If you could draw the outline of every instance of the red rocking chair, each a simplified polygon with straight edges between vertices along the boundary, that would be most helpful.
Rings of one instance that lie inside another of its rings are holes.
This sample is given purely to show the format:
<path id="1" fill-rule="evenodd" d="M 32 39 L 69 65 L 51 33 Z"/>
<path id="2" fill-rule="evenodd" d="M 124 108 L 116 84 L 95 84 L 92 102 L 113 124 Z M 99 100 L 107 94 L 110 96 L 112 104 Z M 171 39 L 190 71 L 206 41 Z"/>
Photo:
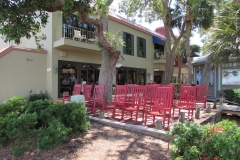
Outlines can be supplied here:
<path id="1" fill-rule="evenodd" d="M 206 109 L 207 94 L 207 86 L 205 85 L 197 85 L 195 86 L 196 88 L 196 103 L 203 103 L 203 108 Z"/>
<path id="2" fill-rule="evenodd" d="M 138 122 L 139 114 L 139 112 L 142 112 L 142 121 L 144 121 L 144 114 L 146 103 L 146 86 L 134 86 L 133 89 L 132 98 L 132 102 L 130 106 L 126 106 L 122 108 L 122 116 L 121 120 L 125 120 L 124 119 L 125 112 L 130 112 L 130 119 L 133 119 L 133 112 L 135 112 L 135 124 L 139 123 Z"/>
<path id="3" fill-rule="evenodd" d="M 73 95 L 80 95 L 81 93 L 82 88 L 82 84 L 74 84 L 74 88 L 72 94 Z M 71 102 L 70 101 L 71 96 L 69 95 L 65 96 L 67 95 L 63 95 L 63 103 L 67 102 Z"/>
<path id="4" fill-rule="evenodd" d="M 194 118 L 193 113 L 196 108 L 196 90 L 195 86 L 182 86 L 181 88 L 179 100 L 175 101 L 174 100 L 173 112 L 173 116 L 174 118 L 175 109 L 177 109 L 179 110 L 178 115 L 179 117 L 180 115 L 181 110 L 187 110 L 187 116 L 188 120 L 192 120 Z"/>
<path id="5" fill-rule="evenodd" d="M 170 125 L 171 112 L 172 108 L 173 99 L 172 95 L 172 87 L 158 87 L 156 90 L 155 98 L 154 100 L 154 104 L 147 107 L 146 106 L 145 115 L 145 125 L 146 125 L 149 118 L 152 118 L 152 123 L 154 124 L 156 121 L 155 117 L 162 117 L 162 121 L 163 127 L 164 129 L 168 129 Z"/>

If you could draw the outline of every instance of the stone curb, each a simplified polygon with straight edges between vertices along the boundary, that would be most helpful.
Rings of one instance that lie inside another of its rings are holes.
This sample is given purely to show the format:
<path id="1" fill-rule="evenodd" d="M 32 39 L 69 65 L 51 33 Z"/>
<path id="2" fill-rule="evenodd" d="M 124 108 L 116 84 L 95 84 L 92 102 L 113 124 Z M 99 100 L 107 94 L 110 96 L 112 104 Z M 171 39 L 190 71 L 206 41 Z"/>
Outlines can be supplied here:
<path id="1" fill-rule="evenodd" d="M 149 136 L 160 139 L 164 141 L 169 142 L 172 138 L 167 135 L 165 131 L 152 128 L 149 128 L 145 126 L 141 126 L 130 124 L 120 122 L 106 119 L 102 119 L 95 117 L 89 116 L 90 120 L 95 122 L 103 124 L 116 128 L 124 129 L 125 130 L 135 132 Z"/>

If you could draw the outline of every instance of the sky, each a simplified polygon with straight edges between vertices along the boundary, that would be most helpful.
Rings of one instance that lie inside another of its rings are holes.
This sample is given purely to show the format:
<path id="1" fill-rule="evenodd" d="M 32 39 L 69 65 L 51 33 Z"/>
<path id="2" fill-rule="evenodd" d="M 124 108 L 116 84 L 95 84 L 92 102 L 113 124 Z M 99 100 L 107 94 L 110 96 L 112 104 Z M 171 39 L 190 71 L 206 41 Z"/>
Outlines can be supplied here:
<path id="1" fill-rule="evenodd" d="M 159 20 L 160 21 L 156 21 L 152 23 L 151 24 L 144 21 L 144 19 L 140 20 L 139 18 L 138 20 L 137 18 L 136 23 L 141 25 L 145 27 L 154 31 L 155 31 L 156 28 L 163 26 L 163 23 Z M 190 38 L 190 44 L 195 44 L 201 46 L 203 46 L 203 43 L 201 42 L 201 38 L 199 34 L 196 32 L 191 33 L 194 35 Z M 118 4 L 120 0 L 114 0 L 114 1 L 111 6 L 112 7 L 116 9 L 117 9 L 118 5 Z M 115 14 L 117 14 L 125 18 L 127 18 L 126 15 L 118 13 L 118 11 L 116 11 Z"/>

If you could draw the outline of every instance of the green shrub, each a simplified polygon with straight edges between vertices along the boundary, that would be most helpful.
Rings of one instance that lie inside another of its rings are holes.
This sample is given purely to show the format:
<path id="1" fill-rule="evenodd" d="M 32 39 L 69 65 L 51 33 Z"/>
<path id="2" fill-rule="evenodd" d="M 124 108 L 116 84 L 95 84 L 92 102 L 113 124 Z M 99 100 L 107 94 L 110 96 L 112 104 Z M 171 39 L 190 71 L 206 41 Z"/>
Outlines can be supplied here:
<path id="1" fill-rule="evenodd" d="M 168 132 L 168 135 L 177 137 L 172 141 L 172 147 L 170 153 L 171 159 L 182 159 L 187 160 L 194 159 L 198 159 L 201 157 L 206 157 L 212 159 L 219 156 L 223 159 L 239 160 L 240 150 L 239 146 L 240 140 L 240 129 L 237 125 L 235 121 L 224 120 L 216 124 L 210 124 L 202 126 L 193 122 L 180 123 L 175 125 L 173 129 Z"/>
<path id="2" fill-rule="evenodd" d="M 172 144 L 172 148 L 170 152 L 170 155 L 172 159 L 179 159 L 188 160 L 199 159 L 199 158 L 201 155 L 200 144 L 201 140 L 203 137 L 203 131 L 200 126 L 199 124 L 192 122 L 188 122 L 184 123 L 179 123 L 174 125 L 173 129 L 168 132 L 168 135 L 173 136 L 178 136 L 171 142 Z"/>
<path id="3" fill-rule="evenodd" d="M 225 99 L 231 102 L 236 102 L 234 103 L 240 104 L 240 88 L 236 89 L 229 89 L 223 90 Z"/>
<path id="4" fill-rule="evenodd" d="M 51 120 L 53 121 L 49 122 L 47 127 L 43 127 L 37 130 L 36 129 L 37 139 L 37 147 L 42 150 L 49 150 L 60 143 L 60 139 L 61 140 L 65 139 L 68 134 L 73 130 L 70 128 L 65 127 L 64 124 L 63 124 L 57 120 Z"/>
<path id="5" fill-rule="evenodd" d="M 29 96 L 28 100 L 31 101 L 41 100 L 50 99 L 50 98 L 48 94 L 33 94 Z"/>
<path id="6" fill-rule="evenodd" d="M 234 89 L 234 91 L 236 98 L 236 103 L 239 104 L 240 104 L 240 88 L 236 89 Z"/>
<path id="7" fill-rule="evenodd" d="M 73 132 L 82 132 L 87 130 L 90 123 L 86 108 L 84 104 L 80 103 L 74 103 L 69 103 L 65 104 L 61 103 L 57 103 L 53 105 L 53 104 L 44 110 L 43 109 L 39 115 L 40 120 L 44 123 L 42 125 L 48 124 L 50 120 L 51 122 L 51 119 L 57 119 L 67 127 L 72 128 Z"/>
<path id="8" fill-rule="evenodd" d="M 225 99 L 227 99 L 227 100 L 232 102 L 235 101 L 235 97 L 234 90 L 232 89 L 225 89 L 227 90 L 223 90 Z"/>
<path id="9" fill-rule="evenodd" d="M 81 103 L 67 103 L 69 104 L 57 103 L 55 105 L 51 99 L 39 100 L 31 101 L 27 101 L 22 97 L 15 97 L 10 99 L 5 103 L 0 105 L 0 144 L 1 146 L 9 142 L 14 143 L 14 147 L 10 149 L 13 151 L 14 156 L 18 156 L 25 151 L 29 149 L 29 147 L 37 147 L 40 149 L 49 150 L 53 147 L 60 143 L 69 133 L 74 132 L 83 132 L 87 130 L 89 125 L 90 124 L 85 105 Z"/>
<path id="10" fill-rule="evenodd" d="M 14 97 L 9 99 L 5 102 L 6 103 L 0 104 L 0 117 L 2 117 L 7 114 L 13 112 L 21 113 L 25 112 L 26 108 L 26 102 L 25 98 L 21 96 L 16 96 L 18 97 Z"/>
<path id="11" fill-rule="evenodd" d="M 240 140 L 240 128 L 238 127 L 237 126 L 236 122 L 227 120 L 224 120 L 214 125 L 207 125 L 205 128 L 206 134 L 202 144 L 202 154 L 212 159 L 216 156 L 220 156 L 223 159 L 239 160 L 240 150 L 239 146 Z"/>

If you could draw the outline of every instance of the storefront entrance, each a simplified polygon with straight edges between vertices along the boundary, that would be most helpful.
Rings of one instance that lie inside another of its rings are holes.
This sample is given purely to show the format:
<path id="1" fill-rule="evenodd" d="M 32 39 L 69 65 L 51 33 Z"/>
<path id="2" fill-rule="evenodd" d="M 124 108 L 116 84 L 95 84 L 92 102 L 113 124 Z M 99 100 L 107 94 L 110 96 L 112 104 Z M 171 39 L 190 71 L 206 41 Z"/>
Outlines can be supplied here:
<path id="1" fill-rule="evenodd" d="M 58 97 L 61 98 L 63 94 L 68 95 L 72 95 L 73 88 L 75 83 L 82 84 L 80 83 L 93 84 L 98 84 L 99 75 L 100 69 L 100 64 L 91 64 L 78 62 L 64 61 L 59 61 L 58 64 L 59 68 L 58 75 Z"/>
<path id="2" fill-rule="evenodd" d="M 116 70 L 116 83 L 117 85 L 132 84 L 145 85 L 146 83 L 146 69 L 131 68 L 125 67 L 121 67 Z"/>

